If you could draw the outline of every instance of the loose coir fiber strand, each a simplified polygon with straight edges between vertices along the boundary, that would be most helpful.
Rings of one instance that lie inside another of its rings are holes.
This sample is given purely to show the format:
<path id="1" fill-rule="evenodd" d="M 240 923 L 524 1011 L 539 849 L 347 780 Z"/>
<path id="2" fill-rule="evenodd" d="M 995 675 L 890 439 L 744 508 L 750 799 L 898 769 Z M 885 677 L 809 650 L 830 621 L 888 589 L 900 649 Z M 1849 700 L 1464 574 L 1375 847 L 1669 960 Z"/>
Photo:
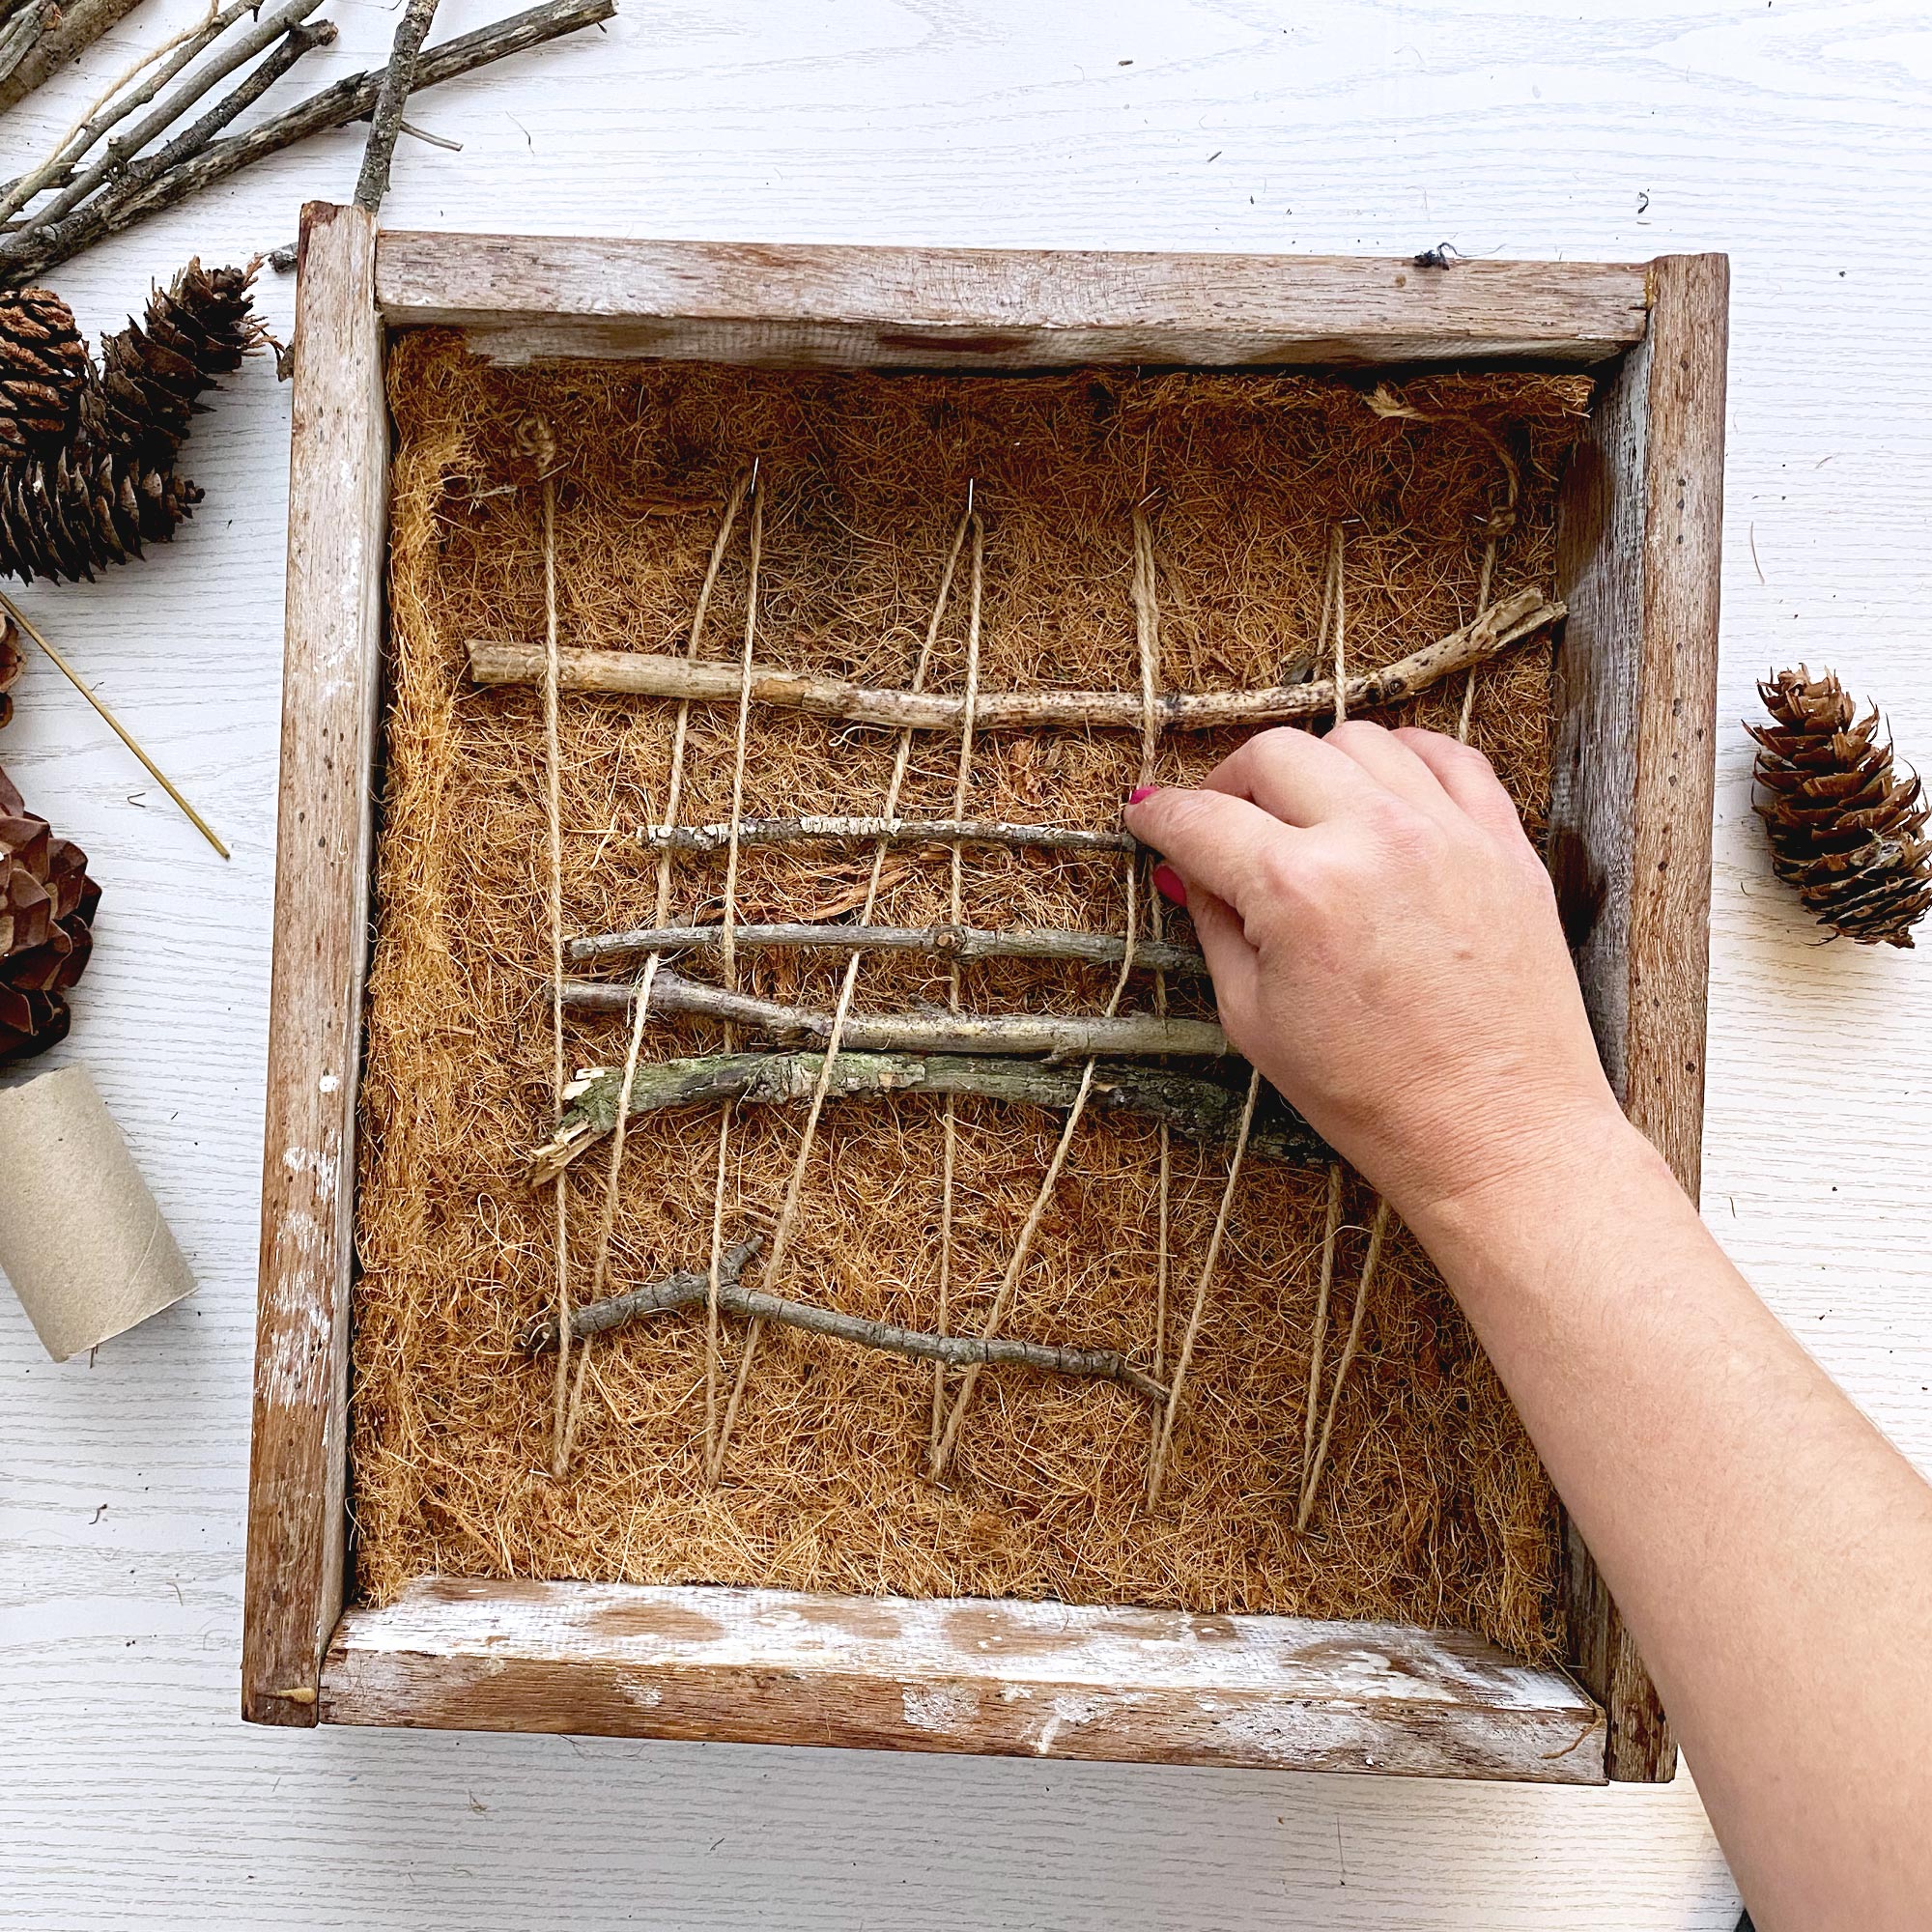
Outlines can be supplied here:
<path id="1" fill-rule="evenodd" d="M 543 639 L 545 571 L 534 417 L 554 439 L 557 585 L 564 644 L 681 652 L 725 496 L 756 458 L 764 502 L 758 661 L 903 687 L 922 647 L 972 478 L 985 535 L 980 686 L 1138 689 L 1133 512 L 1144 509 L 1153 545 L 1163 691 L 1274 683 L 1314 652 L 1332 526 L 1344 527 L 1350 664 L 1382 665 L 1471 616 L 1489 517 L 1506 500 L 1499 443 L 1520 467 L 1522 494 L 1499 547 L 1492 596 L 1552 582 L 1552 486 L 1588 400 L 1587 379 L 1499 374 L 1407 381 L 1394 393 L 1436 421 L 1377 414 L 1349 384 L 1311 377 L 1098 373 L 1019 379 L 771 372 L 683 362 L 495 369 L 439 331 L 406 337 L 393 353 L 392 674 L 363 1094 L 352 1474 L 361 1586 L 379 1602 L 423 1572 L 1115 1602 L 1467 1626 L 1533 1658 L 1557 1650 L 1554 1512 L 1545 1476 L 1492 1374 L 1417 1247 L 1391 1231 L 1306 1537 L 1292 1534 L 1327 1171 L 1245 1163 L 1154 1513 L 1142 1504 L 1154 1417 L 1124 1389 L 1003 1369 L 984 1373 L 943 1488 L 924 1474 L 933 1394 L 926 1366 L 777 1328 L 764 1333 L 717 1487 L 705 1481 L 703 1310 L 649 1318 L 592 1343 L 571 1468 L 550 1475 L 552 1368 L 521 1344 L 555 1302 L 553 1204 L 524 1182 L 524 1157 L 553 1127 L 542 693 L 469 685 L 469 638 Z M 943 1103 L 908 1095 L 827 1106 L 779 1293 L 921 1328 L 936 1326 Z M 1114 1117 L 1083 1121 L 1014 1303 L 1008 1333 L 1154 1354 L 1158 1130 Z M 635 925 L 655 911 L 657 859 L 626 837 L 663 814 L 674 703 L 564 693 L 560 724 L 565 930 Z M 950 1329 L 977 1333 L 1062 1126 L 1061 1117 L 958 1102 Z M 605 1292 L 707 1263 L 718 1129 L 715 1109 L 642 1117 L 631 1127 Z M 970 759 L 973 814 L 1111 827 L 1143 758 L 1135 731 L 986 734 Z M 877 811 L 898 738 L 754 707 L 746 814 Z M 967 923 L 1122 929 L 1124 881 L 1118 856 L 970 851 L 961 883 Z M 1479 673 L 1472 732 L 1538 824 L 1548 785 L 1548 643 L 1535 639 Z M 744 850 L 736 890 L 740 921 L 848 917 L 863 901 L 872 855 Z M 772 1231 L 805 1110 L 749 1106 L 731 1129 L 724 1240 Z M 1110 973 L 1010 960 L 961 969 L 966 1009 L 1100 1009 Z M 1227 1174 L 1227 1151 L 1173 1143 L 1172 1278 L 1195 1280 Z M 692 708 L 683 822 L 728 815 L 735 706 Z M 875 919 L 915 925 L 949 918 L 950 858 L 944 849 L 889 854 Z M 738 959 L 745 990 L 829 1009 L 844 960 L 762 951 Z M 868 955 L 853 1011 L 948 1002 L 945 962 Z M 951 816 L 958 741 L 935 732 L 915 739 L 900 810 Z M 713 596 L 702 654 L 732 659 L 746 621 L 744 518 Z M 609 1154 L 600 1147 L 569 1172 L 574 1281 L 587 1281 Z M 716 921 L 725 860 L 678 857 L 669 920 Z M 968 601 L 958 581 L 937 632 L 928 688 L 961 689 Z M 1182 735 L 1159 743 L 1159 779 L 1196 779 L 1236 738 Z M 623 1020 L 570 1017 L 574 1065 L 621 1065 Z M 699 1021 L 651 1021 L 645 1059 L 717 1047 Z M 1337 1279 L 1358 1268 L 1372 1197 L 1351 1179 Z M 1453 732 L 1463 694 L 1456 678 L 1404 714 Z M 1173 981 L 1173 1012 L 1209 1013 L 1206 987 Z M 1122 1010 L 1151 1009 L 1151 976 L 1133 976 Z M 735 1373 L 745 1330 L 725 1321 L 724 1377 Z"/>

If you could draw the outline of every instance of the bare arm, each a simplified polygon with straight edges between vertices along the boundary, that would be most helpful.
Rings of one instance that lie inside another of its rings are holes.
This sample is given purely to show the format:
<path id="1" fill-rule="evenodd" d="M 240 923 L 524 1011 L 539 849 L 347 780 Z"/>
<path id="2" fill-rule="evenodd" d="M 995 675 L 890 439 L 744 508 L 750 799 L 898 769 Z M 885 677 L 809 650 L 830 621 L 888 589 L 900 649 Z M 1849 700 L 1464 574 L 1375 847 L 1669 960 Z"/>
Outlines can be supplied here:
<path id="1" fill-rule="evenodd" d="M 1350 722 L 1323 738 L 1274 730 L 1248 742 L 1197 791 L 1159 789 L 1129 809 L 1130 829 L 1165 854 L 1194 916 L 1232 1038 L 1383 1194 L 1425 1243 L 1475 1326 L 1634 1632 L 1760 1932 L 1899 1932 L 1927 1925 L 1932 1901 L 1932 1492 L 1767 1312 L 1719 1248 L 1662 1160 L 1621 1117 L 1597 1060 L 1547 875 L 1486 760 L 1438 735 Z"/>

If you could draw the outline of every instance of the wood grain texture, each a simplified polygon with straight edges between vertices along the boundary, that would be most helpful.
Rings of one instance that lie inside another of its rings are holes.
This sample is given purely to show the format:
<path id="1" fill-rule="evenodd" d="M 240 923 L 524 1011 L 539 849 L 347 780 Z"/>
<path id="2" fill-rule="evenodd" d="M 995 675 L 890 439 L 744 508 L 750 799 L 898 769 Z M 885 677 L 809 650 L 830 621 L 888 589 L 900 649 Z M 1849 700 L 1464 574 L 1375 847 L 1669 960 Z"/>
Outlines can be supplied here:
<path id="1" fill-rule="evenodd" d="M 1567 473 L 1559 532 L 1559 583 L 1572 609 L 1558 655 L 1550 861 L 1605 1064 L 1629 1117 L 1653 1140 L 1694 1199 L 1700 1180 L 1728 309 L 1728 263 L 1723 256 L 1665 257 L 1653 266 L 1652 329 L 1598 398 L 1591 432 Z M 1579 1674 L 1610 1711 L 1609 1776 L 1645 1782 L 1671 1776 L 1677 1752 L 1654 1689 L 1589 1553 L 1572 1525 L 1566 1530 L 1566 1594 Z"/>
<path id="2" fill-rule="evenodd" d="M 378 299 L 390 326 L 450 325 L 467 327 L 478 353 L 509 363 L 564 355 L 696 357 L 771 366 L 1052 368 L 1089 363 L 1341 365 L 1531 357 L 1579 363 L 1602 361 L 1644 333 L 1644 277 L 1640 265 L 1478 262 L 1444 270 L 1345 258 L 840 246 L 385 232 L 378 251 Z"/>
<path id="3" fill-rule="evenodd" d="M 186 448 L 208 500 L 173 543 L 91 585 L 21 594 L 236 849 L 221 866 L 45 666 L 30 662 L 0 755 L 32 803 L 86 847 L 108 892 L 65 1058 L 90 1065 L 204 1284 L 196 1297 L 85 1362 L 50 1370 L 9 1293 L 0 1295 L 0 1753 L 7 1931 L 389 1932 L 541 1924 L 560 1932 L 788 1930 L 1193 1932 L 1734 1932 L 1739 1907 L 1691 1784 L 1601 1789 L 336 1727 L 294 1735 L 235 1722 L 272 881 L 289 391 L 257 360 L 213 395 Z M 1402 254 L 1448 237 L 1472 253 L 1646 258 L 1667 249 L 1728 248 L 1734 282 L 1705 1204 L 1714 1231 L 1783 1320 L 1920 1466 L 1932 1468 L 1931 1030 L 1922 1023 L 1932 956 L 1828 946 L 1772 879 L 1747 797 L 1753 677 L 1808 655 L 1884 701 L 1905 756 L 1932 759 L 1921 559 L 1932 510 L 1932 413 L 1903 371 L 1923 361 L 1927 267 L 1901 240 L 1932 213 L 1932 84 L 1921 6 L 1688 0 L 1499 13 L 1450 0 L 1261 13 L 1209 0 L 1063 10 L 986 0 L 774 10 L 705 0 L 671 12 L 625 7 L 603 32 L 424 98 L 412 118 L 466 144 L 461 157 L 406 144 L 385 209 L 397 224 L 1030 246 Z M 362 135 L 347 129 L 68 266 L 59 285 L 89 330 L 121 327 L 158 271 L 291 241 L 303 194 L 348 192 Z M 10 136 L 37 155 L 85 103 L 90 63 L 15 109 Z M 200 11 L 196 0 L 147 0 L 92 58 L 115 66 Z M 381 61 L 394 16 L 348 10 L 335 71 Z M 265 275 L 258 299 L 285 336 L 294 283 Z M 863 1846 L 827 1827 L 863 1820 Z"/>
<path id="4" fill-rule="evenodd" d="M 1559 1672 L 1526 1665 L 1474 1637 L 1388 1625 L 970 1600 L 851 1599 L 757 1590 L 424 1578 L 390 1607 L 347 1611 L 329 1650 L 321 1687 L 324 1721 L 1265 1768 L 1585 1783 L 1602 1782 L 1603 1717 L 1596 1704 Z"/>
<path id="5" fill-rule="evenodd" d="M 349 1303 L 353 1265 L 354 1121 L 358 1072 L 372 827 L 371 775 L 379 692 L 388 443 L 380 332 L 373 305 L 374 217 L 359 211 L 317 203 L 304 211 L 295 350 L 283 736 L 263 1177 L 260 1272 L 242 1665 L 242 1713 L 252 1722 L 313 1725 L 319 1660 L 344 1597 Z"/>

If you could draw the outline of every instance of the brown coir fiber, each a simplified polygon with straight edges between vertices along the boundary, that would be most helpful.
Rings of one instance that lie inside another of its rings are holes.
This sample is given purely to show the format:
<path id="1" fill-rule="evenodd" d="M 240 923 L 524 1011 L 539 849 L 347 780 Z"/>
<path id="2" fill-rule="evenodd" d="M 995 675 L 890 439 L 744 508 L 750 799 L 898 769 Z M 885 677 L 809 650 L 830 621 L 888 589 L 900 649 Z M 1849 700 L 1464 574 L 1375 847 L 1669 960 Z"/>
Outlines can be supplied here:
<path id="1" fill-rule="evenodd" d="M 1141 1501 L 1155 1417 L 1119 1386 L 987 1371 L 944 1488 L 925 1476 L 931 1370 L 795 1331 L 766 1332 L 719 1487 L 704 1482 L 703 1314 L 653 1317 L 593 1344 L 576 1455 L 562 1481 L 548 1474 L 553 1370 L 520 1346 L 556 1295 L 551 1196 L 526 1189 L 523 1162 L 554 1124 L 541 694 L 468 684 L 466 640 L 545 635 L 540 451 L 554 448 L 560 633 L 564 644 L 681 651 L 727 488 L 756 457 L 766 504 L 756 657 L 886 686 L 908 682 L 971 477 L 986 528 L 982 687 L 1137 687 L 1131 511 L 1152 521 L 1166 689 L 1274 683 L 1314 646 L 1331 526 L 1346 529 L 1347 652 L 1352 665 L 1386 663 L 1472 615 L 1486 522 L 1506 499 L 1505 458 L 1520 472 L 1519 514 L 1500 539 L 1493 595 L 1552 582 L 1552 485 L 1588 396 L 1583 379 L 1499 374 L 1409 381 L 1394 393 L 1432 421 L 1377 414 L 1360 386 L 1310 377 L 1099 373 L 1022 379 L 767 372 L 678 362 L 494 369 L 438 332 L 406 338 L 393 354 L 392 670 L 363 1110 L 354 1378 L 354 1500 L 362 1587 L 380 1601 L 422 1572 L 1116 1602 L 1465 1625 L 1537 1658 L 1557 1648 L 1549 1488 L 1492 1372 L 1414 1243 L 1395 1238 L 1375 1287 L 1309 1534 L 1293 1535 L 1325 1175 L 1251 1160 L 1236 1200 L 1157 1512 Z M 781 1292 L 917 1326 L 934 1326 L 942 1103 L 908 1095 L 828 1106 Z M 1153 1354 L 1155 1131 L 1111 1119 L 1082 1125 L 1008 1330 Z M 671 702 L 563 695 L 564 927 L 578 934 L 648 920 L 657 864 L 626 836 L 664 812 Z M 978 1328 L 1061 1127 L 1060 1116 L 960 1103 L 952 1329 Z M 696 1110 L 646 1118 L 630 1134 L 608 1292 L 706 1260 L 719 1117 Z M 1056 731 L 984 738 L 973 758 L 972 814 L 1111 826 L 1141 759 L 1134 732 Z M 877 811 L 895 739 L 763 708 L 753 711 L 746 813 Z M 968 921 L 1119 928 L 1125 911 L 1121 859 L 972 853 Z M 1538 640 L 1479 673 L 1473 730 L 1534 820 L 1548 788 L 1548 644 Z M 869 854 L 746 852 L 739 918 L 824 918 L 862 899 Z M 742 1110 L 728 1163 L 724 1240 L 772 1226 L 800 1136 L 802 1108 Z M 1226 1155 L 1175 1143 L 1171 1364 L 1226 1171 Z M 1098 1009 L 1108 976 L 1013 962 L 966 969 L 969 1009 Z M 685 822 L 727 815 L 735 710 L 694 709 Z M 880 922 L 945 919 L 947 856 L 904 851 L 889 859 Z M 827 1007 L 841 962 L 762 952 L 740 958 L 749 990 Z M 862 968 L 859 1010 L 946 999 L 941 970 L 884 956 Z M 712 606 L 704 655 L 735 659 L 746 624 L 747 547 L 741 519 Z M 916 742 L 902 810 L 949 815 L 957 744 L 936 734 Z M 571 1170 L 576 1293 L 585 1293 L 609 1144 Z M 1351 1179 L 1326 1358 L 1336 1360 L 1373 1202 Z M 679 858 L 670 918 L 719 918 L 724 860 Z M 959 690 L 968 600 L 963 565 L 933 659 L 932 689 Z M 1161 744 L 1162 780 L 1197 778 L 1234 740 L 1187 735 Z M 620 1063 L 622 1022 L 570 1019 L 573 1065 Z M 651 1023 L 647 1057 L 716 1046 L 702 1022 Z M 1406 713 L 1453 730 L 1461 678 Z M 1148 1009 L 1152 983 L 1137 976 L 1124 1009 Z M 1204 1012 L 1203 995 L 1176 987 L 1175 1011 Z M 726 1385 L 744 1335 L 725 1321 Z"/>

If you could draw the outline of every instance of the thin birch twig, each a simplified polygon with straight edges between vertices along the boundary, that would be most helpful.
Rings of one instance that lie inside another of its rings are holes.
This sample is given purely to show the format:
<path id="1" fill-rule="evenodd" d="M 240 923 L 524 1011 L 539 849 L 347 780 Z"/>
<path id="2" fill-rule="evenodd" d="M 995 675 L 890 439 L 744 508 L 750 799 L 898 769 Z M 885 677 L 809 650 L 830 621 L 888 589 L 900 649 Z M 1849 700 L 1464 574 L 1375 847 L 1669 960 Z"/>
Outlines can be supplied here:
<path id="1" fill-rule="evenodd" d="M 744 820 L 738 830 L 738 846 L 838 845 L 883 843 L 889 846 L 993 845 L 1018 849 L 1112 852 L 1134 851 L 1136 841 L 1124 832 L 974 819 L 911 820 L 893 817 L 805 815 L 793 818 Z M 728 821 L 702 825 L 646 827 L 635 836 L 644 849 L 709 854 L 727 849 L 731 839 Z"/>

